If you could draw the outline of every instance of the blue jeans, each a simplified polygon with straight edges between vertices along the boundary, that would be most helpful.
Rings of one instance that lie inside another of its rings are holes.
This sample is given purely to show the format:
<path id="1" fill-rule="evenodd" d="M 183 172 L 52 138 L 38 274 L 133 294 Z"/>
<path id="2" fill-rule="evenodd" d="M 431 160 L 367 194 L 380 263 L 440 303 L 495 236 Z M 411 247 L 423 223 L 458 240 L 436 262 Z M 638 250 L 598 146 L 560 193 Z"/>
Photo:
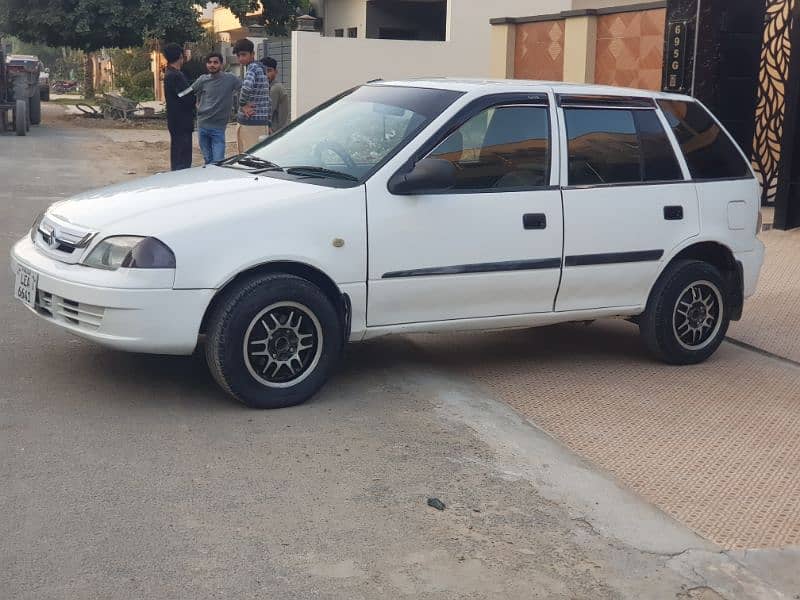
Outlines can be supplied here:
<path id="1" fill-rule="evenodd" d="M 198 129 L 199 144 L 206 164 L 223 160 L 225 156 L 225 129 L 209 128 L 202 127 Z"/>

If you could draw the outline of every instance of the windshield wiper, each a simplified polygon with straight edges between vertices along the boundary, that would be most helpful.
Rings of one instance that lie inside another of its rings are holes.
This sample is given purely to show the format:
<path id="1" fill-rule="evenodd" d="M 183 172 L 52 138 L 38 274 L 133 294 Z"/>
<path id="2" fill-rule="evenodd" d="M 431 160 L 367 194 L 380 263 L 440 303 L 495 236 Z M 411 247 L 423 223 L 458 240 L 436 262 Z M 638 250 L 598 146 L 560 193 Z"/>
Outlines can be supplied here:
<path id="1" fill-rule="evenodd" d="M 285 167 L 284 170 L 286 173 L 300 175 L 305 175 L 313 177 L 342 179 L 349 181 L 358 182 L 359 178 L 350 174 L 317 166 L 309 166 L 299 166 Z"/>
<path id="2" fill-rule="evenodd" d="M 261 158 L 255 155 L 247 153 L 243 153 L 231 157 L 220 163 L 220 165 L 225 166 L 237 164 L 262 170 L 270 169 L 271 170 L 283 170 L 280 166 L 270 161 Z"/>

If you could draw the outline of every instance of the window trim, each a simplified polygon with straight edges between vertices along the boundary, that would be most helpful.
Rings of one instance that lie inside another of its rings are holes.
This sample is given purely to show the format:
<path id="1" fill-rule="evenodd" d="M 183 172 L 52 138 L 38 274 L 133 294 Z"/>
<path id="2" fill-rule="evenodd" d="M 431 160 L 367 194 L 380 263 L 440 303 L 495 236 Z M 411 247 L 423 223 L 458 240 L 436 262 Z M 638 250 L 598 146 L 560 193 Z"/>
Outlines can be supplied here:
<path id="1" fill-rule="evenodd" d="M 556 95 L 557 105 L 562 108 L 618 109 L 629 110 L 645 110 L 658 108 L 656 100 L 651 97 L 603 95 L 585 94 L 567 94 L 561 93 Z"/>
<path id="2" fill-rule="evenodd" d="M 554 170 L 554 147 L 559 129 L 558 124 L 553 112 L 549 94 L 544 91 L 527 93 L 523 92 L 488 94 L 475 99 L 462 108 L 432 135 L 393 173 L 387 178 L 386 187 L 388 195 L 394 196 L 389 189 L 389 184 L 393 178 L 410 172 L 417 163 L 425 158 L 454 132 L 480 113 L 491 108 L 522 106 L 543 108 L 547 110 L 549 140 L 547 154 L 548 171 L 546 177 L 548 184 L 541 186 L 528 186 L 511 188 L 471 189 L 448 189 L 429 192 L 425 192 L 424 196 L 505 193 L 557 190 L 561 186 L 552 183 Z"/>
<path id="3" fill-rule="evenodd" d="M 656 187 L 680 184 L 693 184 L 698 182 L 691 180 L 659 180 L 657 181 L 636 182 L 595 184 L 585 185 L 562 185 L 561 189 L 565 191 L 581 190 L 602 189 L 628 187 Z"/>

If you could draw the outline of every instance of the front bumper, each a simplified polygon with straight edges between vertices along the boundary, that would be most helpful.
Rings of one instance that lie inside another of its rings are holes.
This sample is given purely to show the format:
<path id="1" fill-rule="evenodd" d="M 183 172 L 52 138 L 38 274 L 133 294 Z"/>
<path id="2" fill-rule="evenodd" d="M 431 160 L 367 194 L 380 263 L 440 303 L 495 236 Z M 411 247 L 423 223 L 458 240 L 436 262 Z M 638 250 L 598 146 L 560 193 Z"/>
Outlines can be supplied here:
<path id="1" fill-rule="evenodd" d="M 63 263 L 43 255 L 26 236 L 13 247 L 11 255 L 12 276 L 21 264 L 38 275 L 36 302 L 33 312 L 48 321 L 79 336 L 119 350 L 159 354 L 189 355 L 195 350 L 203 316 L 215 292 L 209 289 L 191 290 L 177 290 L 170 288 L 175 275 L 173 270 L 131 270 L 107 271 Z"/>

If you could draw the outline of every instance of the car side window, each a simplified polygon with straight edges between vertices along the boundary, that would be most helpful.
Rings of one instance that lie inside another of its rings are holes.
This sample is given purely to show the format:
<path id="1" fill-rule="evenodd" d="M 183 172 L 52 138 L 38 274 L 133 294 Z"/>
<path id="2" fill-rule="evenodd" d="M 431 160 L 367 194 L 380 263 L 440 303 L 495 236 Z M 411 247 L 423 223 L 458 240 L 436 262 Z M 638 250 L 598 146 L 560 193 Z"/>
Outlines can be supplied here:
<path id="1" fill-rule="evenodd" d="M 683 180 L 683 175 L 671 144 L 655 111 L 597 108 L 569 108 L 564 110 L 568 141 L 568 173 L 569 185 L 587 185 L 620 184 Z"/>
<path id="2" fill-rule="evenodd" d="M 683 180 L 683 174 L 673 147 L 656 112 L 652 110 L 640 110 L 633 113 L 641 146 L 643 162 L 643 178 L 644 182 L 674 181 Z"/>
<path id="3" fill-rule="evenodd" d="M 450 161 L 456 168 L 456 184 L 452 189 L 461 191 L 516 190 L 549 186 L 550 174 L 550 138 L 549 109 L 543 106 L 517 105 L 504 105 L 484 110 L 465 123 L 443 141 L 430 153 L 430 157 Z"/>
<path id="4" fill-rule="evenodd" d="M 692 178 L 699 180 L 708 180 L 753 177 L 749 166 L 734 143 L 702 106 L 693 102 L 662 100 L 659 103 L 676 136 L 687 162 Z"/>

